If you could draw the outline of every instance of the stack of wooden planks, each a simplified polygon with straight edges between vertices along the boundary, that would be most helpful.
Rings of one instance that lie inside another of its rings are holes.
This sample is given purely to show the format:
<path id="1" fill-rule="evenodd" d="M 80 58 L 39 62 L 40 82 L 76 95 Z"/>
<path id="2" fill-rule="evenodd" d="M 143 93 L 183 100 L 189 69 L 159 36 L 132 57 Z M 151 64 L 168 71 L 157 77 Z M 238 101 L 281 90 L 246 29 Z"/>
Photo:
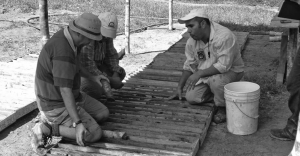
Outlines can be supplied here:
<path id="1" fill-rule="evenodd" d="M 167 98 L 175 93 L 177 88 L 177 84 L 181 75 L 182 66 L 185 59 L 184 49 L 187 38 L 183 38 L 164 53 L 158 55 L 153 62 L 140 72 L 130 78 L 122 89 L 114 91 L 116 99 L 114 102 L 102 101 L 110 109 L 110 115 L 107 121 L 101 125 L 102 129 L 117 132 L 125 132 L 128 137 L 126 140 L 116 137 L 105 137 L 98 142 L 90 144 L 86 147 L 80 147 L 70 143 L 59 143 L 57 148 L 51 149 L 51 154 L 88 155 L 136 155 L 173 155 L 192 156 L 196 154 L 200 145 L 203 143 L 208 128 L 212 118 L 213 108 L 213 104 L 209 103 L 201 106 L 189 105 L 186 101 L 172 100 L 167 100 Z"/>
<path id="2" fill-rule="evenodd" d="M 138 73 L 127 80 L 123 88 L 119 90 L 115 90 L 114 95 L 117 100 L 113 102 L 105 101 L 101 101 L 110 109 L 110 115 L 108 119 L 105 123 L 101 124 L 101 128 L 105 131 L 112 131 L 116 133 L 125 133 L 127 137 L 108 137 L 104 136 L 99 142 L 89 144 L 85 147 L 79 147 L 73 142 L 62 142 L 58 144 L 58 147 L 51 150 L 49 155 L 74 155 L 78 156 L 103 155 L 111 155 L 118 156 L 122 155 L 131 156 L 157 155 L 161 156 L 165 155 L 172 156 L 194 156 L 205 139 L 213 114 L 214 108 L 212 103 L 208 103 L 204 105 L 189 105 L 186 101 L 172 100 L 167 100 L 167 98 L 176 92 L 178 82 L 181 76 L 183 64 L 186 58 L 184 52 L 186 42 L 188 38 L 182 38 L 165 52 L 156 56 L 152 63 L 147 66 Z M 236 34 L 241 50 L 243 49 L 249 33 L 240 32 Z"/>

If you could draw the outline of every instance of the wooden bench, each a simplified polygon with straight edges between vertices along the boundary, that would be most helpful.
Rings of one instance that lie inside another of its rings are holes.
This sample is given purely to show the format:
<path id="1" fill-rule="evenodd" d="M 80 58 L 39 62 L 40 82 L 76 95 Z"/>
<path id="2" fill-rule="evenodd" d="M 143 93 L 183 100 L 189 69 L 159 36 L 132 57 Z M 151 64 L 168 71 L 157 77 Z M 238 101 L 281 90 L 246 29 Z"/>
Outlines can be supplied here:
<path id="1" fill-rule="evenodd" d="M 299 22 L 298 20 L 294 20 L 275 16 L 271 21 L 270 27 L 285 28 L 287 29 L 282 33 L 281 45 L 280 52 L 279 64 L 277 72 L 276 83 L 279 84 L 283 84 L 287 78 L 290 72 L 293 65 L 293 61 L 296 55 L 298 46 L 299 46 L 298 42 Z"/>

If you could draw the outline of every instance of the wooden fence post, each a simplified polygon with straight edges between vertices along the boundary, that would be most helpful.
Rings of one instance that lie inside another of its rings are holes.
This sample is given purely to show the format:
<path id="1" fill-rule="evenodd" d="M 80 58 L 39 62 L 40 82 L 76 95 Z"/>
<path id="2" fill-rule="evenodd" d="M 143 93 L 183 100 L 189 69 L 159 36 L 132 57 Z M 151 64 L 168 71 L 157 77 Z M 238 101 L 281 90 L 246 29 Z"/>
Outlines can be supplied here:
<path id="1" fill-rule="evenodd" d="M 49 33 L 48 16 L 48 7 L 47 0 L 39 0 L 39 15 L 40 29 L 42 37 L 41 40 L 41 49 L 48 40 L 49 38 Z"/>
<path id="2" fill-rule="evenodd" d="M 298 36 L 298 30 L 299 32 L 298 28 L 290 28 L 289 31 L 289 40 L 287 46 L 287 67 L 286 78 L 288 78 L 288 74 L 289 75 L 293 65 L 293 62 L 297 52 Z"/>
<path id="3" fill-rule="evenodd" d="M 173 0 L 169 0 L 169 30 L 173 30 Z"/>
<path id="4" fill-rule="evenodd" d="M 130 54 L 130 0 L 126 0 L 125 7 L 125 29 L 126 43 L 125 52 L 126 54 Z"/>

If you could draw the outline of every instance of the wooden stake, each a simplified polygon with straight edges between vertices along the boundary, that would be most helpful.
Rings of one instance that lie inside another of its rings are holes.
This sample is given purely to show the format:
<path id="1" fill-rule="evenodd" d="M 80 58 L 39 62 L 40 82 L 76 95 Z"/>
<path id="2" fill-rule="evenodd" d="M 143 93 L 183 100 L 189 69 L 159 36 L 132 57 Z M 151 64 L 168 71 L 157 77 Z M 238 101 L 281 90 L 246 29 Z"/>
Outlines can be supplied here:
<path id="1" fill-rule="evenodd" d="M 41 37 L 42 35 L 41 42 L 41 49 L 48 40 L 49 38 L 49 33 L 48 16 L 48 7 L 47 0 L 39 0 L 39 4 L 40 20 L 39 18 L 40 23 Z"/>
<path id="2" fill-rule="evenodd" d="M 169 30 L 173 30 L 173 0 L 169 0 Z"/>
<path id="3" fill-rule="evenodd" d="M 286 77 L 287 79 L 290 72 L 293 65 L 293 62 L 297 52 L 298 32 L 298 28 L 290 28 L 289 31 L 289 39 L 287 47 L 287 68 Z"/>
<path id="4" fill-rule="evenodd" d="M 285 72 L 286 72 L 287 54 L 287 50 L 288 36 L 288 32 L 284 32 L 282 35 L 281 45 L 279 61 L 279 66 L 278 64 L 277 72 L 276 83 L 279 85 L 284 83 L 286 77 Z"/>
<path id="5" fill-rule="evenodd" d="M 126 0 L 125 7 L 125 29 L 126 43 L 125 52 L 126 54 L 130 54 L 130 0 Z"/>

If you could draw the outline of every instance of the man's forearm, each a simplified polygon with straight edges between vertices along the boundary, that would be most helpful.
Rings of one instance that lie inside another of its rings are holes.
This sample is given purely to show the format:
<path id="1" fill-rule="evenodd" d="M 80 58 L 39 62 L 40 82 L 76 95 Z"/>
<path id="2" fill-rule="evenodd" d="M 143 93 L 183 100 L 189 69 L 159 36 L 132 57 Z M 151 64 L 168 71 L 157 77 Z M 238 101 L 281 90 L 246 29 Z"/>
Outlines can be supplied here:
<path id="1" fill-rule="evenodd" d="M 206 69 L 202 70 L 199 70 L 195 73 L 198 74 L 200 75 L 200 78 L 212 76 L 218 74 L 222 74 L 218 71 L 220 70 L 217 70 L 212 64 L 212 66 Z"/>
<path id="2" fill-rule="evenodd" d="M 63 98 L 64 103 L 69 114 L 72 120 L 75 122 L 79 120 L 80 120 L 77 110 L 77 109 L 74 97 L 72 90 L 72 89 L 64 87 L 60 87 L 60 91 Z"/>
<path id="3" fill-rule="evenodd" d="M 182 75 L 178 84 L 178 88 L 179 86 L 182 90 L 183 88 L 184 87 L 187 80 L 193 73 L 191 71 L 183 70 Z"/>

